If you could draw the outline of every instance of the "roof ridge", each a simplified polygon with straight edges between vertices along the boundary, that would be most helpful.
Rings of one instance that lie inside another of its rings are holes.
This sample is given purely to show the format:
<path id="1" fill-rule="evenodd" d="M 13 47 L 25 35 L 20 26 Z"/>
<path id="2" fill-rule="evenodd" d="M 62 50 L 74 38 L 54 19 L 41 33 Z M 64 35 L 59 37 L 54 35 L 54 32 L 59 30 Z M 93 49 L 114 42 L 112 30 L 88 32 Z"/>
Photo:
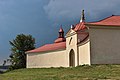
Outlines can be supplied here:
<path id="1" fill-rule="evenodd" d="M 90 22 L 85 22 L 88 23 L 93 23 L 100 22 L 112 17 L 113 16 L 120 16 L 120 15 L 113 15 L 109 16 L 99 20 Z"/>
<path id="2" fill-rule="evenodd" d="M 115 15 L 111 15 L 111 16 L 106 17 L 102 19 L 96 21 L 88 22 L 86 23 L 94 23 L 102 21 L 111 17 Z"/>
<path id="3" fill-rule="evenodd" d="M 105 18 L 101 20 L 93 22 L 89 22 L 85 24 L 88 25 L 90 24 L 91 25 L 99 25 L 106 26 L 104 25 L 109 26 L 120 26 L 120 15 L 112 15 L 110 16 Z"/>

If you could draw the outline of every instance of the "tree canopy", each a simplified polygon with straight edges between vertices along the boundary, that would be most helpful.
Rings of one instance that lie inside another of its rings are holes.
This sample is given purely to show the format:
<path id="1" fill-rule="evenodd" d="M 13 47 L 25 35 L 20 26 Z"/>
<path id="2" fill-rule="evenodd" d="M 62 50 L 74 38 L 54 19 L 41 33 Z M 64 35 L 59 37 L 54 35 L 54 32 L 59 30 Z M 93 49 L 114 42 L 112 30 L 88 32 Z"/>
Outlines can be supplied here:
<path id="1" fill-rule="evenodd" d="M 12 52 L 10 56 L 10 58 L 11 64 L 10 69 L 14 69 L 25 68 L 26 66 L 26 56 L 25 52 L 29 50 L 31 50 L 35 48 L 35 39 L 30 35 L 29 35 L 20 34 L 16 36 L 16 38 L 11 41 L 9 41 L 9 42 L 11 46 L 11 52 Z"/>

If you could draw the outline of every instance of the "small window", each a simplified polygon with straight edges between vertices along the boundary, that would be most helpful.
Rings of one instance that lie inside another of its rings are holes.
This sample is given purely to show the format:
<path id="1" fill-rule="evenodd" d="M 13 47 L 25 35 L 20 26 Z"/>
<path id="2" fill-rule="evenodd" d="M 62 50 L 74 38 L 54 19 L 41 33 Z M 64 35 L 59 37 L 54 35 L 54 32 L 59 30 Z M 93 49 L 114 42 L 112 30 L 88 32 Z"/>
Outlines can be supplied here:
<path id="1" fill-rule="evenodd" d="M 72 39 L 72 38 L 71 36 L 69 43 L 70 46 Z"/>

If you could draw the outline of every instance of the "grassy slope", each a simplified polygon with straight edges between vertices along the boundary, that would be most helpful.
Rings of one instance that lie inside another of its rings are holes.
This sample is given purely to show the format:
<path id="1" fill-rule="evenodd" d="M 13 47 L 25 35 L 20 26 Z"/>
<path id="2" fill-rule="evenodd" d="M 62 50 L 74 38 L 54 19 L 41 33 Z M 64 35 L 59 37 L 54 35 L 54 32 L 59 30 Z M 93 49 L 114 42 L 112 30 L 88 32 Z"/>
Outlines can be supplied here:
<path id="1" fill-rule="evenodd" d="M 103 79 L 112 79 L 110 80 L 116 79 L 120 79 L 120 65 L 95 65 L 91 66 L 81 66 L 73 68 L 52 68 L 44 69 L 46 68 L 38 69 L 21 69 L 8 72 L 4 73 L 5 74 L 0 74 L 0 80 L 78 80 L 85 79 L 83 80 L 90 79 L 88 80 Z"/>

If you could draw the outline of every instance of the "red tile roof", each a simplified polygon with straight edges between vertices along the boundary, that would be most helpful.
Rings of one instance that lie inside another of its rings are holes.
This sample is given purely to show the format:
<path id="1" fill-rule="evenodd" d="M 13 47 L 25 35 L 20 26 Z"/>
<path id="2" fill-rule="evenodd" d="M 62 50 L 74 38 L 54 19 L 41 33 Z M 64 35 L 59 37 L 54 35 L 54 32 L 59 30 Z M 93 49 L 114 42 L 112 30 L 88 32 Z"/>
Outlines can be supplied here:
<path id="1" fill-rule="evenodd" d="M 62 28 L 62 26 L 59 31 L 59 37 L 55 40 L 53 44 L 47 44 L 36 49 L 28 51 L 25 53 L 30 53 L 39 52 L 52 51 L 61 49 L 65 49 L 66 48 L 66 44 L 64 36 L 64 32 Z"/>
<path id="2" fill-rule="evenodd" d="M 58 37 L 54 42 L 53 44 L 47 44 L 38 48 L 37 48 L 33 50 L 28 51 L 25 53 L 30 53 L 41 52 L 52 51 L 61 49 L 65 49 L 66 48 L 66 44 L 65 39 L 64 37 Z M 78 34 L 81 34 L 77 37 L 80 38 L 80 42 L 82 42 L 88 37 L 88 33 L 84 32 L 80 33 L 82 32 L 79 33 L 80 30 L 82 30 L 86 29 L 85 22 L 81 22 L 77 24 L 76 24 L 74 29 L 72 29 L 78 32 Z M 62 26 L 59 31 L 60 32 L 64 32 L 62 28 Z"/>
<path id="3" fill-rule="evenodd" d="M 33 50 L 28 51 L 25 53 L 30 53 L 41 52 L 52 51 L 56 50 L 65 49 L 66 47 L 66 42 L 61 42 L 59 43 L 47 44 L 41 47 L 37 48 Z"/>
<path id="4" fill-rule="evenodd" d="M 112 15 L 112 16 L 106 18 L 102 20 L 95 22 L 91 22 L 85 24 L 94 25 L 100 25 L 113 26 L 120 26 L 120 16 L 116 16 Z"/>
<path id="5" fill-rule="evenodd" d="M 84 41 L 89 37 L 89 33 L 87 32 L 82 32 L 78 33 L 78 41 L 79 39 L 78 43 L 80 43 Z"/>
<path id="6" fill-rule="evenodd" d="M 77 31 L 83 30 L 87 28 L 85 25 L 85 22 L 81 22 L 77 24 L 76 24 L 74 29 L 72 30 Z"/>
<path id="7" fill-rule="evenodd" d="M 55 43 L 64 42 L 65 40 L 65 38 L 58 38 L 53 42 Z"/>

